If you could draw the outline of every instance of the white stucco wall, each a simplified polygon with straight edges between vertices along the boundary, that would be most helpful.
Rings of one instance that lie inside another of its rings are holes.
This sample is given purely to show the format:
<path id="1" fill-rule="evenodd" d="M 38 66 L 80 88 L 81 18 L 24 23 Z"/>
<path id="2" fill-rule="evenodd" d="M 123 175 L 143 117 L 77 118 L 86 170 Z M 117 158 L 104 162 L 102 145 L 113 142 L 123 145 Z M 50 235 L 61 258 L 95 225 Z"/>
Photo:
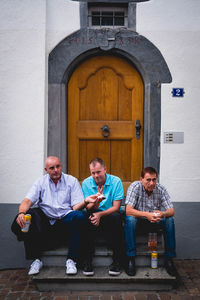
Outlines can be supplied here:
<path id="1" fill-rule="evenodd" d="M 19 203 L 29 187 L 38 176 L 42 175 L 43 163 L 46 154 L 47 132 L 47 84 L 48 72 L 47 65 L 49 52 L 64 38 L 80 28 L 79 3 L 75 1 L 65 0 L 0 0 L 0 123 L 1 127 L 0 134 L 1 143 L 0 152 L 0 161 L 3 172 L 0 184 L 1 194 L 0 203 Z M 200 182 L 200 156 L 198 150 L 200 146 L 200 139 L 199 134 L 200 122 L 199 113 L 200 109 L 199 92 L 200 62 L 198 58 L 198 51 L 200 44 L 200 24 L 199 20 L 200 2 L 195 0 L 152 0 L 137 4 L 137 32 L 145 36 L 159 48 L 165 59 L 172 75 L 173 80 L 171 84 L 162 85 L 162 101 L 161 158 L 160 182 L 167 186 L 173 201 L 200 201 L 198 197 Z M 164 131 L 184 131 L 184 144 L 177 144 L 171 145 L 163 143 L 163 135 Z M 171 96 L 172 87 L 181 87 L 185 89 L 185 94 L 183 98 L 178 99 Z"/>
<path id="2" fill-rule="evenodd" d="M 172 76 L 172 83 L 162 85 L 161 108 L 161 149 L 160 182 L 167 187 L 172 197 L 172 201 L 186 201 L 184 202 L 200 201 L 199 197 L 200 187 L 200 157 L 199 153 L 200 143 L 200 133 L 199 135 L 200 121 L 199 115 L 200 109 L 199 93 L 200 81 L 200 62 L 199 58 L 200 38 L 200 21 L 199 17 L 200 11 L 200 2 L 195 0 L 172 0 L 168 1 L 162 0 L 151 0 L 148 2 L 141 3 L 137 5 L 137 31 L 146 37 L 158 47 L 167 63 Z M 184 144 L 164 144 L 163 139 L 163 134 L 168 131 L 176 131 L 184 132 Z M 172 88 L 178 88 L 176 87 L 185 89 L 185 94 L 183 98 L 174 98 L 171 94 Z"/>
<path id="3" fill-rule="evenodd" d="M 48 84 L 48 55 L 53 48 L 63 39 L 72 32 L 80 29 L 79 7 L 79 3 L 68 0 L 0 0 L 0 91 L 0 123 L 1 127 L 0 134 L 1 145 L 0 150 L 0 163 L 4 172 L 0 184 L 1 195 L 0 199 L 0 203 L 20 203 L 28 189 L 36 178 L 43 174 L 43 167 L 44 159 L 46 155 L 48 110 L 47 102 Z"/>
<path id="4" fill-rule="evenodd" d="M 1 0 L 0 3 L 0 104 L 0 160 L 1 170 L 3 171 L 0 182 L 0 189 L 1 193 L 0 200 L 1 203 L 18 203 L 22 200 L 27 189 L 42 172 L 44 152 L 45 152 L 44 123 L 45 87 L 45 50 L 46 4 L 44 0 Z"/>
<path id="5" fill-rule="evenodd" d="M 66 37 L 75 31 L 79 30 L 80 28 L 79 6 L 79 2 L 77 1 L 65 0 L 47 0 L 47 53 L 50 53 L 55 46 Z"/>

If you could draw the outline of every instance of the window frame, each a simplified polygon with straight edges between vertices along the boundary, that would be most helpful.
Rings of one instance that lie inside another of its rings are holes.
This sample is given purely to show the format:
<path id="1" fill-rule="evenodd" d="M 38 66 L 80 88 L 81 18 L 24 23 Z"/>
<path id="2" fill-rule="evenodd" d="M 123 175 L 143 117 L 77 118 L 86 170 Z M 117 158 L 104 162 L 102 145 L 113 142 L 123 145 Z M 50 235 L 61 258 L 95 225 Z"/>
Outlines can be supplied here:
<path id="1" fill-rule="evenodd" d="M 116 6 L 116 4 L 114 5 L 105 6 L 103 5 L 93 5 L 88 7 L 88 26 L 91 28 L 97 29 L 100 28 L 127 28 L 128 26 L 128 6 Z M 104 12 L 109 13 L 109 12 L 113 14 L 113 25 L 101 25 L 101 23 L 102 17 Z M 123 16 L 124 21 L 124 25 L 115 25 L 114 23 L 115 18 L 115 14 L 116 12 L 119 13 L 119 12 L 123 12 L 124 14 L 124 18 Z M 100 12 L 100 17 L 99 15 L 100 21 L 100 25 L 92 25 L 92 12 Z"/>

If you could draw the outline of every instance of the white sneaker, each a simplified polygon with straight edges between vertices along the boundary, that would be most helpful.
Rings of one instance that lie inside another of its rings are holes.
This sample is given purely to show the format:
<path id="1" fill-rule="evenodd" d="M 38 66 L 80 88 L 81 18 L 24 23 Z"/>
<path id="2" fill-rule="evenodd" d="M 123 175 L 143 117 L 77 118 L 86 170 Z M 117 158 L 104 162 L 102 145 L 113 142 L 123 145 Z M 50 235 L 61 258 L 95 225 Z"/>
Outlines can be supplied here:
<path id="1" fill-rule="evenodd" d="M 38 274 L 43 265 L 42 261 L 38 259 L 35 259 L 32 264 L 31 263 L 30 269 L 28 273 L 28 275 L 31 275 Z"/>
<path id="2" fill-rule="evenodd" d="M 76 263 L 71 259 L 67 259 L 66 262 L 66 274 L 71 275 L 77 274 L 77 272 Z"/>

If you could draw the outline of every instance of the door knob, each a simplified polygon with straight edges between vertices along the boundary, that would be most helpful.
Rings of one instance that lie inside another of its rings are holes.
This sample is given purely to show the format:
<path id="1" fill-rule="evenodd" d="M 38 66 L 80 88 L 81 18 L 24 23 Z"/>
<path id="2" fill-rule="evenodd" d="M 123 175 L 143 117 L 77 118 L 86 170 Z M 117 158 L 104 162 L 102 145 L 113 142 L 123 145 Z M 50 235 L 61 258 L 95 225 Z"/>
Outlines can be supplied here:
<path id="1" fill-rule="evenodd" d="M 136 127 L 135 125 L 136 129 L 136 138 L 139 139 L 140 137 L 141 125 L 140 120 L 136 120 Z"/>
<path id="2" fill-rule="evenodd" d="M 108 137 L 110 134 L 110 127 L 109 129 L 108 125 L 105 125 L 101 128 L 102 134 L 104 137 Z"/>

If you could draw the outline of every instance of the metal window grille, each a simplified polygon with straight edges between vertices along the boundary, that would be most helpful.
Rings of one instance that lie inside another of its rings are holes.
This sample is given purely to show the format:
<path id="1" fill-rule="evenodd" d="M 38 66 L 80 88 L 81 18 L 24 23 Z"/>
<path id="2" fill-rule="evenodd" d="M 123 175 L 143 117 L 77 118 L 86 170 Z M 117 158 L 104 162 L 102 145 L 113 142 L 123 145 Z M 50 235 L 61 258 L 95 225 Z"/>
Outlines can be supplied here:
<path id="1" fill-rule="evenodd" d="M 120 8 L 111 9 L 103 8 L 94 8 L 89 10 L 88 19 L 89 17 L 89 26 L 92 27 L 126 27 L 128 22 L 127 13 L 126 9 Z"/>

